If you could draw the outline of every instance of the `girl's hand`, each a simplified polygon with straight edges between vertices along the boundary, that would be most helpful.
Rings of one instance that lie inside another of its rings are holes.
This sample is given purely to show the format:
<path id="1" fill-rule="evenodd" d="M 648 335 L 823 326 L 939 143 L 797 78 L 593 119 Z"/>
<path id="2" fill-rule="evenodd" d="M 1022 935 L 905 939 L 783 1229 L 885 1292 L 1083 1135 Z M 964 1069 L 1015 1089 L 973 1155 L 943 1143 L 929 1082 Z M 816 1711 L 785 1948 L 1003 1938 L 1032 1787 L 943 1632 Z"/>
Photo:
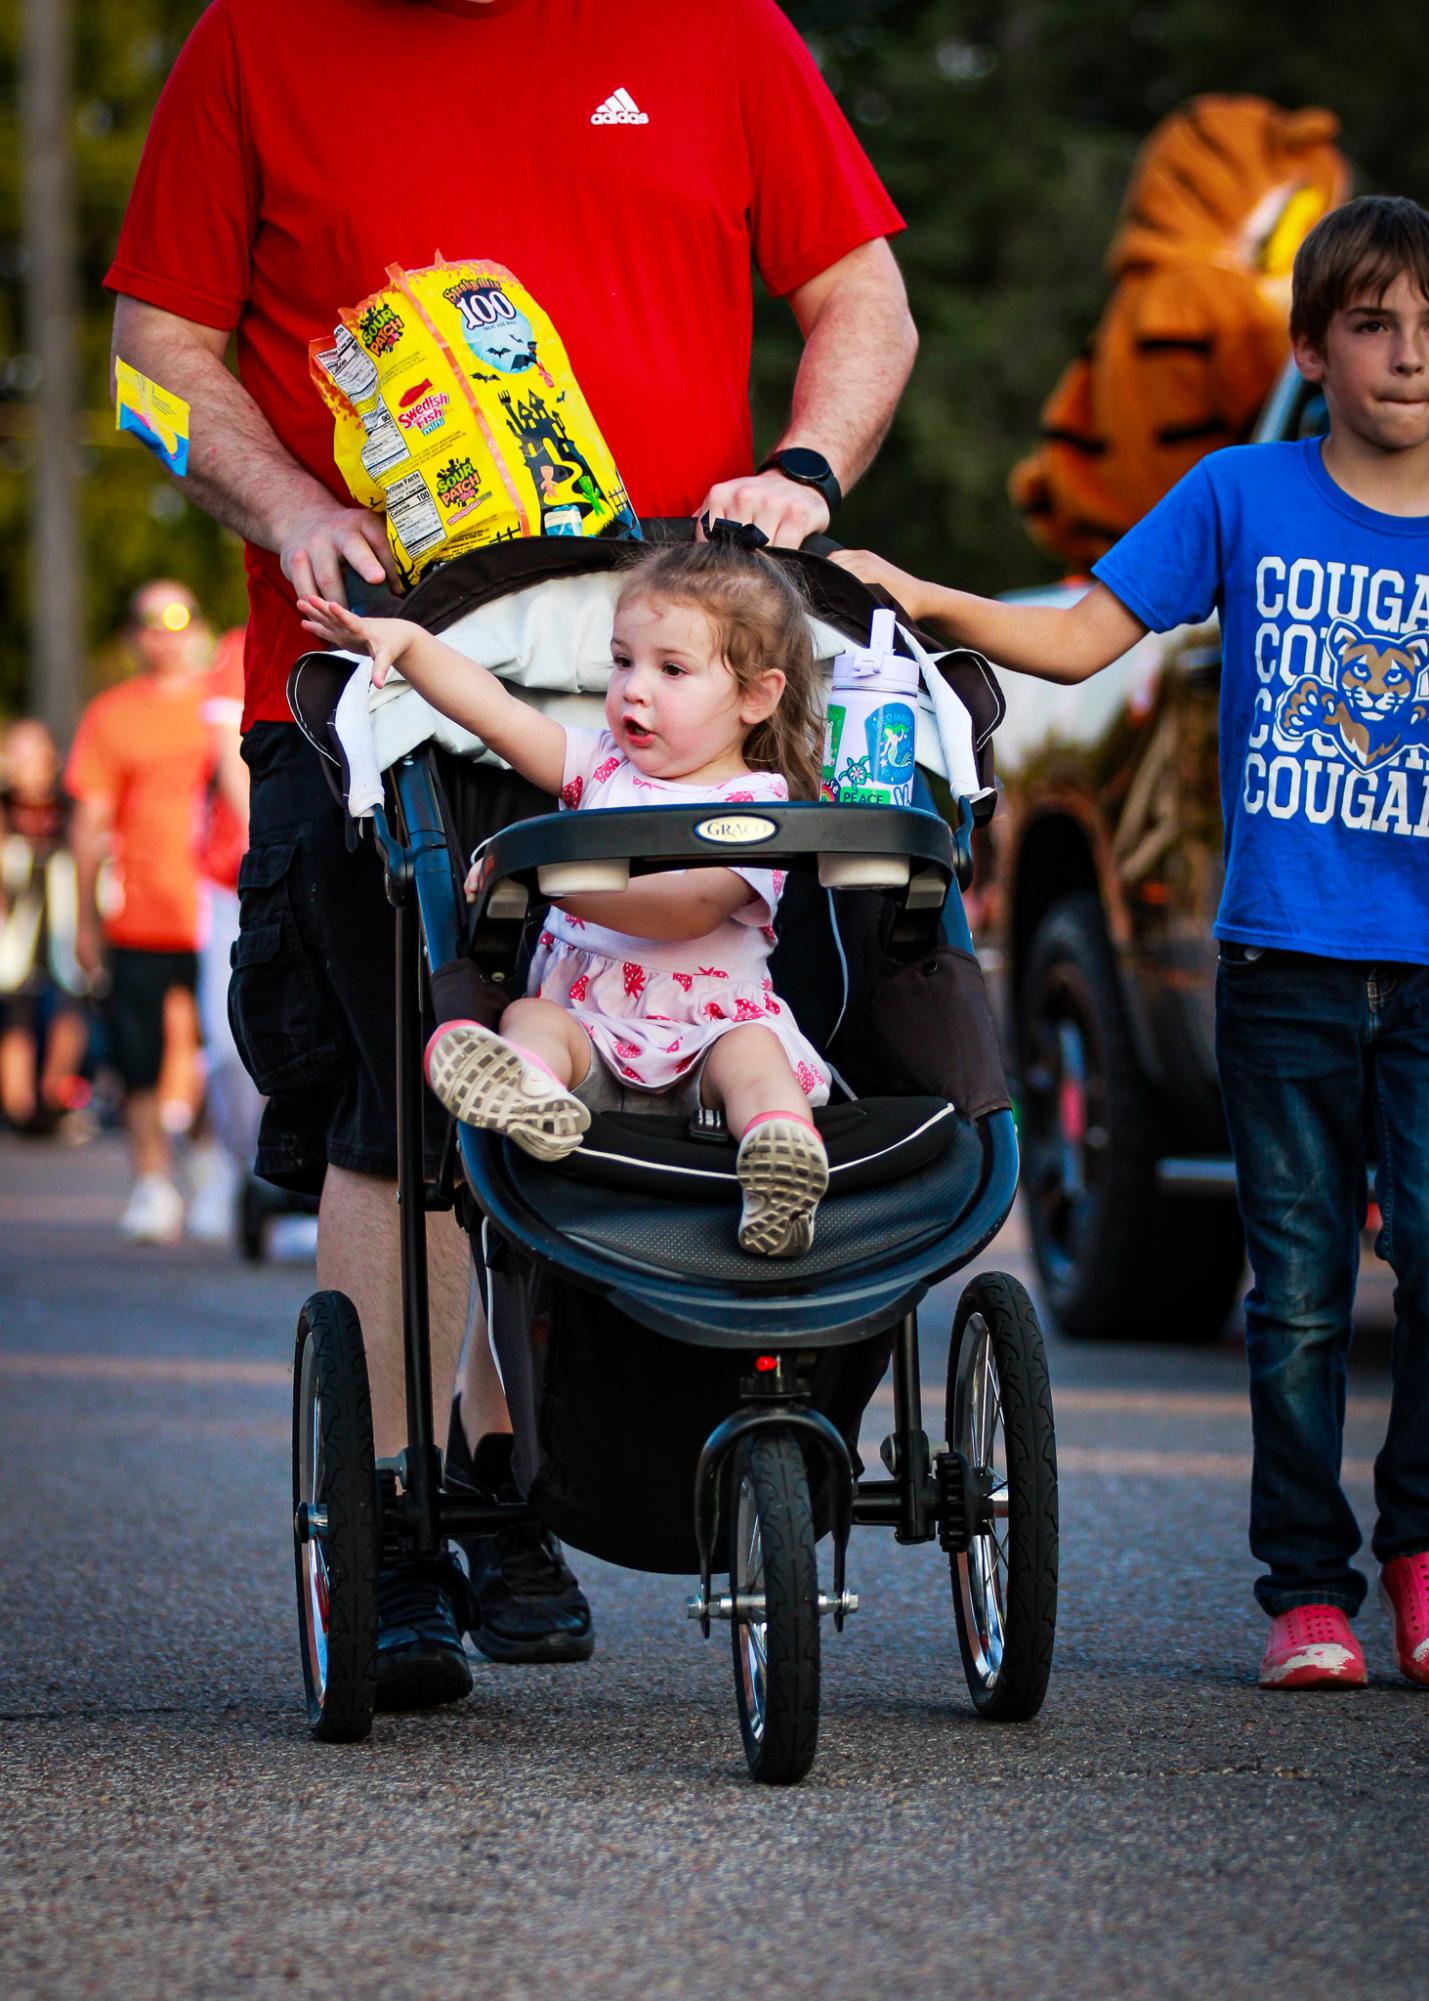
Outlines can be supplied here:
<path id="1" fill-rule="evenodd" d="M 467 902 L 474 902 L 477 891 L 479 872 L 479 864 L 473 864 L 470 869 L 465 880 L 464 889 Z"/>
<path id="2" fill-rule="evenodd" d="M 925 600 L 928 587 L 922 580 L 888 562 L 873 552 L 864 550 L 842 550 L 832 554 L 828 560 L 849 571 L 867 584 L 879 586 L 886 590 L 915 622 L 920 622 L 925 613 Z"/>
<path id="3" fill-rule="evenodd" d="M 331 599 L 299 597 L 297 605 L 304 627 L 329 645 L 370 655 L 373 663 L 371 677 L 373 687 L 383 687 L 391 666 L 398 663 L 412 640 L 422 629 L 403 619 L 360 617 Z"/>

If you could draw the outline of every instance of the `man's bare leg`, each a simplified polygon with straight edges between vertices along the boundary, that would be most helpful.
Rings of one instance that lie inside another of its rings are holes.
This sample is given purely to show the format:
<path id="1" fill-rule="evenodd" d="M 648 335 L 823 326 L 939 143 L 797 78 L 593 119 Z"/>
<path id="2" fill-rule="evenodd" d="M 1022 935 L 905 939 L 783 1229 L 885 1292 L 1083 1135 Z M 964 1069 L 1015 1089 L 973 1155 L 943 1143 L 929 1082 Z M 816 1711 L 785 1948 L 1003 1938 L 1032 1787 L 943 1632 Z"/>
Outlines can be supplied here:
<path id="1" fill-rule="evenodd" d="M 402 1326 L 398 1218 L 395 1183 L 329 1166 L 320 1204 L 317 1264 L 319 1285 L 344 1292 L 353 1302 L 362 1325 L 371 1393 L 376 1451 L 379 1457 L 394 1457 L 408 1442 Z M 433 1435 L 440 1448 L 445 1442 L 450 1401 L 466 1320 L 472 1266 L 466 1236 L 448 1212 L 430 1216 L 427 1233 L 430 1338 L 433 1392 Z M 500 1403 L 501 1422 L 487 1427 L 506 1429 L 504 1403 Z M 484 1337 L 473 1342 L 491 1361 Z M 501 1385 L 490 1368 L 498 1399 Z"/>
<path id="2" fill-rule="evenodd" d="M 480 1438 L 489 1433 L 509 1433 L 512 1429 L 502 1385 L 492 1356 L 485 1316 L 478 1296 L 473 1295 L 470 1305 L 470 1331 L 460 1385 L 462 1427 L 469 1449 L 474 1452 Z"/>

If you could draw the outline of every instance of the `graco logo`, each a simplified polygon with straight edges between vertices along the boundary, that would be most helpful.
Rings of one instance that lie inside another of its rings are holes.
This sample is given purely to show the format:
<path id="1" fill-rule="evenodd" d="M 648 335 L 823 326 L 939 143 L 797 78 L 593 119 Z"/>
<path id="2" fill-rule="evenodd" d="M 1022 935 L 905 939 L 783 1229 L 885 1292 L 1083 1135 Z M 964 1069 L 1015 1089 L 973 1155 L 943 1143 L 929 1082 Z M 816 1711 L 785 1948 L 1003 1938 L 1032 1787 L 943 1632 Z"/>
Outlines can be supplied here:
<path id="1" fill-rule="evenodd" d="M 594 125 L 624 124 L 635 125 L 644 125 L 650 122 L 647 114 L 639 110 L 628 91 L 620 86 L 592 115 L 590 122 Z"/>
<path id="2" fill-rule="evenodd" d="M 697 823 L 693 830 L 697 837 L 707 841 L 723 844 L 752 844 L 768 840 L 778 833 L 777 822 L 759 816 L 743 814 L 717 816 Z"/>

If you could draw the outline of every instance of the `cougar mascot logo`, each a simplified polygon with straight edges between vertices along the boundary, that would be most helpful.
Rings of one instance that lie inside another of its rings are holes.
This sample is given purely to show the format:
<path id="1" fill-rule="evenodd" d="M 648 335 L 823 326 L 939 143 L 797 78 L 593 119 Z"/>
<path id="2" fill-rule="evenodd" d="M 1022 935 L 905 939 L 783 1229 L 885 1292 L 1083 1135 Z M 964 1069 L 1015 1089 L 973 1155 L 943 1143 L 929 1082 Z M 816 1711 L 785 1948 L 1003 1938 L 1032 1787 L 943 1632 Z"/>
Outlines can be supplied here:
<path id="1" fill-rule="evenodd" d="M 1347 624 L 1336 624 L 1325 638 L 1326 674 L 1301 678 L 1281 699 L 1276 716 L 1278 732 L 1289 744 L 1313 737 L 1319 750 L 1339 749 L 1359 770 L 1368 772 L 1395 761 L 1408 748 L 1429 746 L 1429 632 L 1414 633 L 1395 639 L 1366 636 Z"/>

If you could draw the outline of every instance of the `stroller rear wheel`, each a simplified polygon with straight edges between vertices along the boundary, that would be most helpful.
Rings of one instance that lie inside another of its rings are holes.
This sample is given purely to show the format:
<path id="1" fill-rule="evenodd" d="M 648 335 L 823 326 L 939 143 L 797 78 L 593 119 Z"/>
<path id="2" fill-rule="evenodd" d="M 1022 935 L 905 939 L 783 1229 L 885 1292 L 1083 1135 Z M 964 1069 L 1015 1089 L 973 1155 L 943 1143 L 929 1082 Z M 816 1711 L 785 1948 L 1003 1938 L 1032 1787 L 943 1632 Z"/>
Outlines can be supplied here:
<path id="1" fill-rule="evenodd" d="M 947 1438 L 969 1467 L 970 1530 L 967 1548 L 950 1556 L 955 1611 L 964 1670 L 975 1707 L 993 1721 L 1022 1721 L 1036 1714 L 1045 1696 L 1054 1643 L 1058 1573 L 1058 1498 L 1052 1403 L 1042 1335 L 1031 1299 L 1017 1281 L 1000 1273 L 975 1278 L 960 1296 L 948 1365 Z"/>
<path id="2" fill-rule="evenodd" d="M 323 1291 L 308 1298 L 298 1321 L 294 1373 L 293 1464 L 295 1558 L 300 1637 L 310 1730 L 320 1741 L 352 1743 L 369 1735 L 376 1695 L 378 1523 L 374 1449 L 368 1380 L 360 1322 L 352 1303 L 338 1291 Z"/>
<path id="3" fill-rule="evenodd" d="M 768 1784 L 795 1784 L 809 1771 L 816 1753 L 819 1717 L 820 1627 L 816 1549 L 809 1484 L 801 1448 L 794 1437 L 773 1431 L 746 1436 L 737 1449 L 732 1475 L 730 1579 L 735 1684 L 746 1756 L 752 1777 Z"/>

